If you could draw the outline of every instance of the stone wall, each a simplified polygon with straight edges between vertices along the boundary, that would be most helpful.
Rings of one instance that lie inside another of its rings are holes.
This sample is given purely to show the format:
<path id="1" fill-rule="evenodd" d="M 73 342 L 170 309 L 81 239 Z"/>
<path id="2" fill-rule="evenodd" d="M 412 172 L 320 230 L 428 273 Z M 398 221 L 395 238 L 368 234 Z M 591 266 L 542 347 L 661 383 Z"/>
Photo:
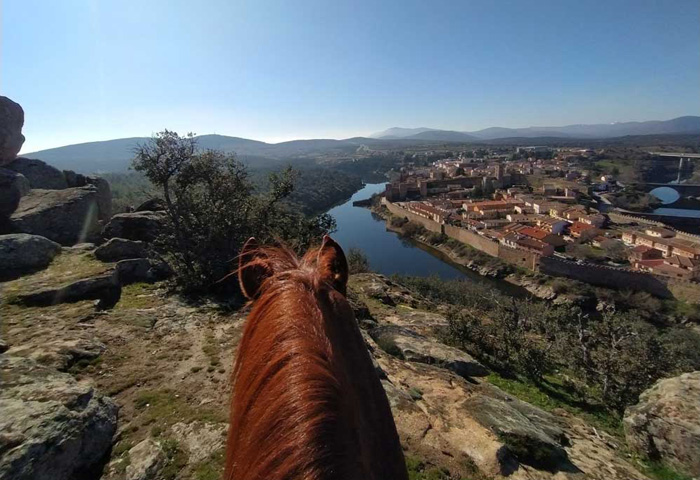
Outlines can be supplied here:
<path id="1" fill-rule="evenodd" d="M 398 206 L 391 202 L 382 199 L 382 202 L 393 215 L 400 217 L 404 217 L 411 221 L 419 224 L 425 227 L 427 230 L 438 233 L 443 233 L 443 226 L 434 221 L 416 214 Z"/>
<path id="2" fill-rule="evenodd" d="M 654 295 L 665 298 L 673 297 L 664 279 L 648 274 L 625 269 L 589 264 L 580 264 L 555 257 L 541 257 L 539 264 L 540 271 L 545 274 L 570 278 L 595 285 L 618 289 L 624 289 L 645 291 Z"/>
<path id="3" fill-rule="evenodd" d="M 499 243 L 489 239 L 472 231 L 450 225 L 445 225 L 444 229 L 446 235 L 459 241 L 475 248 L 492 256 L 497 257 L 499 256 Z"/>
<path id="4" fill-rule="evenodd" d="M 499 258 L 507 262 L 529 269 L 537 270 L 540 256 L 536 254 L 517 249 L 510 248 L 470 230 L 450 225 L 441 225 L 434 221 L 420 216 L 400 207 L 393 203 L 382 199 L 383 203 L 392 214 L 400 217 L 404 217 L 422 225 L 427 229 L 434 232 L 443 233 L 452 238 L 470 246 L 491 256 Z"/>

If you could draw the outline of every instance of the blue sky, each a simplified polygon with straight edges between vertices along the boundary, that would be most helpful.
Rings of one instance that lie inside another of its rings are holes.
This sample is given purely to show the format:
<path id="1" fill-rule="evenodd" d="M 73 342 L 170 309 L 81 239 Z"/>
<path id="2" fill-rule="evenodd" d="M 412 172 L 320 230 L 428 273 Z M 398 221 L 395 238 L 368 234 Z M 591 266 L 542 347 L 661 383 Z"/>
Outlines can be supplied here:
<path id="1" fill-rule="evenodd" d="M 182 132 L 217 133 L 269 141 L 299 138 L 341 138 L 367 134 L 393 126 L 472 130 L 492 126 L 510 127 L 661 119 L 700 114 L 700 2 L 696 0 L 552 0 L 372 1 L 98 0 L 2 0 L 0 92 L 23 105 L 26 115 L 24 152 L 79 142 L 145 135 L 167 128 Z"/>

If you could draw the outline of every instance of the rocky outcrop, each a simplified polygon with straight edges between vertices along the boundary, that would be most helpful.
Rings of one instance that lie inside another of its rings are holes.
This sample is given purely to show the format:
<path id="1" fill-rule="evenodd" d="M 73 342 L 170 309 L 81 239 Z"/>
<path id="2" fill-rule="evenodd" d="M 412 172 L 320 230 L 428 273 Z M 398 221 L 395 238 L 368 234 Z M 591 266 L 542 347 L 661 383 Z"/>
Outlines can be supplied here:
<path id="1" fill-rule="evenodd" d="M 175 423 L 172 428 L 173 433 L 177 439 L 187 450 L 190 464 L 195 464 L 207 458 L 224 447 L 227 428 L 227 424 L 217 423 L 208 423 L 196 421 L 191 423 Z"/>
<path id="2" fill-rule="evenodd" d="M 157 474 L 162 468 L 166 462 L 166 456 L 160 444 L 152 439 L 147 438 L 136 445 L 129 450 L 129 464 L 125 469 L 125 480 L 149 480 L 157 477 Z"/>
<path id="3" fill-rule="evenodd" d="M 65 189 L 69 187 L 63 172 L 53 167 L 38 159 L 30 159 L 19 157 L 14 160 L 5 167 L 9 169 L 22 174 L 27 178 L 32 189 Z"/>
<path id="4" fill-rule="evenodd" d="M 108 181 L 102 177 L 94 176 L 86 176 L 70 170 L 64 170 L 63 173 L 69 188 L 80 187 L 88 185 L 93 185 L 97 190 L 98 218 L 102 221 L 106 222 L 112 217 L 112 198 L 111 189 Z"/>
<path id="5" fill-rule="evenodd" d="M 98 194 L 96 188 L 91 186 L 59 190 L 44 190 L 38 189 L 32 190 L 21 199 L 19 206 L 10 218 L 11 225 L 14 231 L 19 232 L 40 235 L 64 245 L 71 245 L 88 240 L 94 236 L 99 230 L 97 219 L 98 208 L 97 203 Z"/>
<path id="6" fill-rule="evenodd" d="M 107 239 L 116 238 L 120 238 L 150 242 L 156 239 L 165 224 L 165 214 L 161 212 L 142 211 L 142 212 L 121 213 L 113 216 L 102 232 L 102 236 Z"/>
<path id="7" fill-rule="evenodd" d="M 0 281 L 19 277 L 24 274 L 32 272 L 46 267 L 61 250 L 61 246 L 58 244 L 41 236 L 25 234 L 10 234 L 6 235 L 0 235 Z"/>
<path id="8" fill-rule="evenodd" d="M 624 425 L 626 437 L 629 446 L 638 453 L 653 460 L 659 460 L 696 477 L 700 477 L 700 370 L 671 378 L 661 380 L 641 395 L 638 404 L 627 409 L 624 418 Z"/>
<path id="9" fill-rule="evenodd" d="M 116 270 L 98 276 L 82 279 L 65 285 L 43 288 L 33 292 L 19 294 L 13 299 L 13 303 L 30 306 L 48 306 L 63 303 L 71 303 L 91 299 L 99 301 L 97 309 L 105 309 L 113 307 L 119 300 L 121 296 L 121 284 Z"/>
<path id="10" fill-rule="evenodd" d="M 116 430 L 118 408 L 112 400 L 101 395 L 86 383 L 78 382 L 70 375 L 39 365 L 31 359 L 2 355 L 0 359 L 0 450 L 0 480 L 72 480 L 80 478 L 97 478 L 110 450 L 113 436 Z"/>
<path id="11" fill-rule="evenodd" d="M 4 168 L 0 168 L 0 218 L 7 218 L 16 210 L 19 204 L 21 197 L 28 193 L 30 188 L 28 181 L 24 176 L 16 172 Z"/>
<path id="12" fill-rule="evenodd" d="M 410 306 L 414 308 L 426 302 L 425 301 L 383 275 L 375 274 L 361 274 L 357 276 L 359 280 L 359 290 L 364 294 L 389 306 L 394 306 L 402 304 Z"/>
<path id="13" fill-rule="evenodd" d="M 406 328 L 390 325 L 384 325 L 372 329 L 368 332 L 378 345 L 388 352 L 408 361 L 436 365 L 451 371 L 465 378 L 489 375 L 489 371 L 471 356 L 464 352 L 431 339 Z"/>
<path id="14" fill-rule="evenodd" d="M 104 262 L 115 262 L 120 260 L 131 259 L 146 258 L 148 253 L 145 242 L 139 241 L 129 240 L 121 238 L 113 238 L 96 249 L 95 254 L 96 258 Z"/>
<path id="15" fill-rule="evenodd" d="M 166 207 L 165 203 L 162 199 L 158 198 L 152 198 L 145 201 L 133 210 L 136 212 L 151 211 L 165 211 Z"/>
<path id="16" fill-rule="evenodd" d="M 13 161 L 23 145 L 25 138 L 22 134 L 22 130 L 24 123 L 24 112 L 21 106 L 17 103 L 4 96 L 0 96 L 0 167 L 1 167 Z"/>
<path id="17" fill-rule="evenodd" d="M 86 362 L 93 361 L 102 355 L 107 348 L 104 344 L 94 339 L 88 338 L 72 338 L 70 339 L 58 339 L 43 343 L 41 349 L 37 350 L 34 345 L 22 345 L 12 348 L 8 351 L 8 355 L 29 358 L 44 366 L 55 368 L 60 371 L 67 371 L 76 365 Z"/>
<path id="18" fill-rule="evenodd" d="M 107 223 L 112 216 L 112 198 L 111 189 L 108 181 L 102 177 L 94 176 L 87 176 L 86 178 L 87 184 L 92 185 L 97 189 L 98 219 Z"/>

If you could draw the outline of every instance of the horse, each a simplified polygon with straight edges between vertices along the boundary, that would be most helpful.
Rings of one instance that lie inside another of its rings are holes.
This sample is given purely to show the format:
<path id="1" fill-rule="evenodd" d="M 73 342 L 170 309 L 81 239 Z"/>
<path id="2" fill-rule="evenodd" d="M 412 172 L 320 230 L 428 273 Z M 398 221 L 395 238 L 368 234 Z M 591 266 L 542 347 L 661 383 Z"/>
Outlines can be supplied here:
<path id="1" fill-rule="evenodd" d="M 239 256 L 238 278 L 241 289 L 252 305 L 237 352 L 232 375 L 233 388 L 227 444 L 224 479 L 231 480 L 408 480 L 403 453 L 389 404 L 346 296 L 348 265 L 341 247 L 329 236 L 325 236 L 320 247 L 311 249 L 300 259 L 287 247 L 260 247 L 253 237 L 246 242 Z"/>

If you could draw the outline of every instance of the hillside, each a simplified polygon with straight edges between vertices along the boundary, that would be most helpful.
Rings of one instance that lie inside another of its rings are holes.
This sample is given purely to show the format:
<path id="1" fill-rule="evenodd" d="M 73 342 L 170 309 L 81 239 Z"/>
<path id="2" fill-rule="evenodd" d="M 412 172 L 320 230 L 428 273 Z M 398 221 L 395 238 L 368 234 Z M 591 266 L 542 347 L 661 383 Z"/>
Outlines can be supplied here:
<path id="1" fill-rule="evenodd" d="M 97 261 L 90 249 L 65 249 L 47 270 L 4 285 L 14 300 L 1 305 L 5 322 L 3 337 L 10 344 L 1 366 L 7 372 L 24 372 L 32 378 L 21 388 L 41 391 L 47 408 L 74 400 L 78 386 L 95 385 L 81 419 L 95 449 L 101 447 L 107 431 L 118 431 L 101 479 L 139 478 L 214 479 L 221 475 L 227 421 L 231 367 L 247 311 L 229 311 L 211 302 L 194 306 L 169 293 L 164 284 L 138 283 L 122 287 L 120 300 L 113 309 L 95 313 L 92 300 L 41 307 L 22 304 L 16 300 L 35 291 L 107 272 L 115 265 Z M 350 285 L 353 308 L 391 404 L 412 478 L 444 480 L 456 478 L 565 479 L 636 480 L 644 478 L 615 446 L 619 439 L 565 411 L 549 412 L 518 399 L 495 385 L 498 375 L 485 376 L 489 371 L 467 354 L 439 342 L 437 333 L 448 323 L 433 303 L 380 275 L 364 274 L 351 277 Z M 68 420 L 57 415 L 45 421 L 43 444 L 48 456 L 57 455 L 58 447 L 52 443 Z M 76 457 L 75 461 L 84 465 L 95 458 Z M 89 419 L 100 412 L 103 417 L 100 424 Z M 116 404 L 120 415 L 108 416 Z M 552 457 L 541 465 L 543 454 Z M 18 386 L 5 385 L 10 393 Z"/>

